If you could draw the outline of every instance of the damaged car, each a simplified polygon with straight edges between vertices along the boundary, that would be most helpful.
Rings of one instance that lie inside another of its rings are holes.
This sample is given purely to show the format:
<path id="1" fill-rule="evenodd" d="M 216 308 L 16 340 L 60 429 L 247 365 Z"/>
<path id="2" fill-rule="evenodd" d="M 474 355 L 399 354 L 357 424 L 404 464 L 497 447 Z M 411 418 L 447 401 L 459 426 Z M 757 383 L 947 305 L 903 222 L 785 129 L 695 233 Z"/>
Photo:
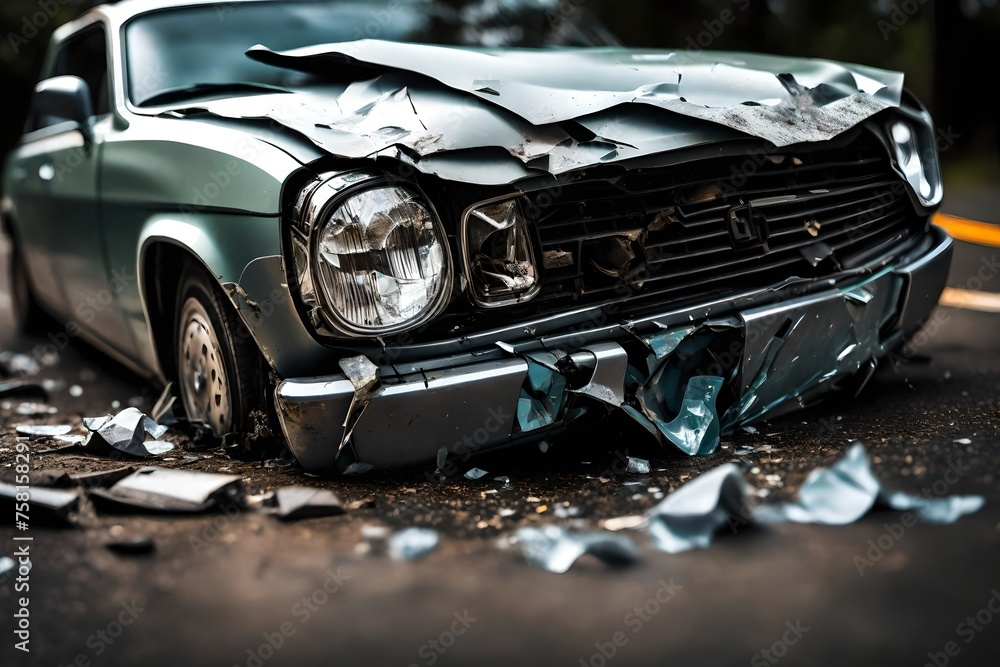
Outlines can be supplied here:
<path id="1" fill-rule="evenodd" d="M 3 227 L 13 237 L 13 293 L 21 323 L 36 326 L 43 311 L 60 323 L 52 335 L 82 339 L 158 383 L 175 382 L 186 417 L 220 434 L 251 432 L 262 418 L 282 432 L 292 452 L 306 469 L 395 468 L 529 441 L 612 416 L 672 449 L 691 455 L 710 455 L 727 432 L 808 405 L 832 390 L 858 392 L 882 360 L 920 329 L 938 300 L 950 262 L 952 241 L 929 220 L 943 197 L 933 120 L 896 73 L 845 63 L 750 54 L 625 49 L 581 8 L 563 15 L 556 0 L 485 2 L 402 1 L 126 0 L 98 7 L 56 32 L 22 140 L 4 167 Z"/>

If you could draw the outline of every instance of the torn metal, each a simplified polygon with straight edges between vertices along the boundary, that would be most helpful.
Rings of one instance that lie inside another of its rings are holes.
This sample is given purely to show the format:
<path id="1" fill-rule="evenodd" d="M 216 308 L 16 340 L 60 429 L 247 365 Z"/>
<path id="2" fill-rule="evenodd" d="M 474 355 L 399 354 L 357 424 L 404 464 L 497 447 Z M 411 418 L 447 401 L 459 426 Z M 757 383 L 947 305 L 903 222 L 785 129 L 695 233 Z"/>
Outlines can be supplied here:
<path id="1" fill-rule="evenodd" d="M 143 467 L 136 472 L 120 480 L 107 489 L 90 489 L 91 497 L 112 509 L 163 512 L 197 513 L 228 505 L 243 506 L 245 495 L 241 478 L 237 476 L 183 471 L 158 467 Z"/>
<path id="2" fill-rule="evenodd" d="M 738 465 L 725 464 L 695 478 L 668 496 L 648 513 L 648 529 L 652 543 L 657 549 L 670 553 L 677 553 L 698 548 L 708 548 L 717 532 L 728 524 L 732 517 L 738 517 L 748 507 L 751 491 Z"/>
<path id="3" fill-rule="evenodd" d="M 979 511 L 986 500 L 980 496 L 943 496 L 939 497 L 917 496 L 898 491 L 885 489 L 874 474 L 866 448 L 861 443 L 855 443 L 839 461 L 829 468 L 818 468 L 811 472 L 801 487 L 794 502 L 765 507 L 755 516 L 758 521 L 768 523 L 786 521 L 802 523 L 816 523 L 839 525 L 851 523 L 861 518 L 877 505 L 896 510 L 913 512 L 919 520 L 930 523 L 952 523 L 962 516 Z"/>
<path id="4" fill-rule="evenodd" d="M 329 87 L 296 90 L 296 95 L 277 94 L 198 103 L 170 113 L 206 112 L 227 119 L 270 119 L 311 140 L 319 148 L 339 157 L 358 158 L 386 155 L 441 177 L 484 184 L 505 184 L 540 172 L 556 175 L 581 168 L 642 157 L 693 145 L 753 135 L 780 146 L 831 139 L 882 110 L 900 105 L 903 75 L 841 63 L 796 60 L 752 54 L 708 54 L 610 49 L 562 51 L 476 50 L 370 40 L 276 52 L 259 45 L 247 53 L 260 62 L 329 78 Z"/>
<path id="5" fill-rule="evenodd" d="M 790 409 L 801 407 L 814 395 L 852 381 L 856 393 L 874 369 L 876 359 L 885 354 L 884 333 L 893 321 L 905 280 L 887 269 L 842 289 L 743 311 L 739 316 L 674 327 L 653 321 L 656 331 L 642 334 L 632 327 L 632 341 L 594 345 L 571 352 L 557 348 L 534 353 L 500 342 L 499 348 L 527 363 L 516 415 L 520 432 L 530 432 L 563 420 L 571 421 L 599 407 L 601 412 L 619 409 L 660 442 L 693 456 L 714 454 L 723 434 Z"/>
<path id="6" fill-rule="evenodd" d="M 110 415 L 96 418 L 84 418 L 84 423 L 90 434 L 84 446 L 88 451 L 97 451 L 113 449 L 138 457 L 144 458 L 163 454 L 174 449 L 174 444 L 157 440 L 165 434 L 169 427 L 159 424 L 136 408 L 130 407 L 114 416 Z M 152 437 L 152 441 L 146 441 L 147 434 Z"/>
<path id="7" fill-rule="evenodd" d="M 648 512 L 648 529 L 653 546 L 663 551 L 675 553 L 709 546 L 718 532 L 728 526 L 734 528 L 754 524 L 774 524 L 787 522 L 843 525 L 856 522 L 877 506 L 912 512 L 919 520 L 930 523 L 952 523 L 962 516 L 978 511 L 986 501 L 980 496 L 926 497 L 885 489 L 874 475 L 865 445 L 855 442 L 838 462 L 828 468 L 817 468 L 810 473 L 793 502 L 767 505 L 756 499 L 757 493 L 744 477 L 742 469 L 737 464 L 725 464 L 705 473 L 685 484 Z"/>
<path id="8" fill-rule="evenodd" d="M 526 559 L 532 564 L 553 573 L 566 573 L 581 556 L 589 554 L 610 565 L 617 566 L 630 565 L 639 561 L 638 549 L 633 541 L 622 535 L 602 531 L 579 532 L 552 525 L 541 527 L 524 527 L 517 531 L 516 535 Z"/>
<path id="9" fill-rule="evenodd" d="M 354 429 L 370 400 L 380 380 L 380 372 L 378 367 L 365 356 L 360 355 L 339 360 L 339 365 L 354 388 L 354 394 L 343 425 L 343 436 L 337 452 L 338 457 L 349 442 Z"/>

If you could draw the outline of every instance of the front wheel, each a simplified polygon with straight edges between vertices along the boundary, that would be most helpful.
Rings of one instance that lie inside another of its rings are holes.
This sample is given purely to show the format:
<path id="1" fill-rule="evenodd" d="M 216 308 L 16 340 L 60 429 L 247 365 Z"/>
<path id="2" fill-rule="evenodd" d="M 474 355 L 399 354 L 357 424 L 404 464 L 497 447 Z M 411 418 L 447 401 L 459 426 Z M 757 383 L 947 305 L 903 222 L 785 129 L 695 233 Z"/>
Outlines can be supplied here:
<path id="1" fill-rule="evenodd" d="M 184 271 L 178 296 L 176 319 L 176 362 L 178 383 L 182 403 L 189 421 L 202 423 L 218 436 L 230 433 L 247 433 L 253 430 L 252 413 L 269 414 L 266 396 L 267 377 L 263 358 L 247 330 L 217 285 L 200 267 L 189 265 Z"/>

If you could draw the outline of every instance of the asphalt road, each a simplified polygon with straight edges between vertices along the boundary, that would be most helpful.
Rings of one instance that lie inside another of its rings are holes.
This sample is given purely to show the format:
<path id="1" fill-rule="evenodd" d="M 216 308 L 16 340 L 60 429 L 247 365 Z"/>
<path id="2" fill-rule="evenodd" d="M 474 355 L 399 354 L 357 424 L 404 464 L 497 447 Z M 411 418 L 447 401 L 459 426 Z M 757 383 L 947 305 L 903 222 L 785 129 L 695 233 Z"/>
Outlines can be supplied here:
<path id="1" fill-rule="evenodd" d="M 251 492 L 286 483 L 334 488 L 350 508 L 345 515 L 286 524 L 252 512 L 188 518 L 123 516 L 85 512 L 77 529 L 31 527 L 30 655 L 14 650 L 12 581 L 0 582 L 0 664 L 5 665 L 416 665 L 925 665 L 997 665 L 1000 637 L 1000 608 L 1000 315 L 941 307 L 919 340 L 915 357 L 883 366 L 859 400 L 838 399 L 738 436 L 712 458 L 688 459 L 646 445 L 611 427 L 542 452 L 532 447 L 480 458 L 472 463 L 512 481 L 435 481 L 431 470 L 345 479 L 315 479 L 295 470 L 230 457 L 220 448 L 193 452 L 207 458 L 185 463 L 182 452 L 163 465 L 240 474 Z M 752 482 L 776 498 L 792 495 L 811 468 L 831 462 L 855 440 L 868 444 L 879 476 L 888 486 L 915 493 L 983 494 L 985 509 L 952 525 L 898 526 L 900 512 L 881 511 L 845 527 L 788 525 L 724 535 L 709 549 L 671 556 L 651 549 L 641 531 L 632 534 L 642 550 L 642 563 L 625 569 L 610 568 L 588 556 L 562 576 L 530 566 L 507 538 L 520 526 L 554 524 L 598 527 L 604 519 L 640 514 L 689 478 L 728 460 L 742 461 Z M 112 411 L 112 400 L 149 409 L 156 396 L 142 381 L 84 346 L 72 345 L 39 377 L 59 384 L 49 400 L 59 411 L 39 422 L 66 423 Z M 361 535 L 364 526 L 433 526 L 443 536 L 437 550 L 419 562 L 396 562 Z M 85 471 L 113 468 L 121 464 L 82 454 L 34 455 L 33 468 Z M 1000 249 L 962 244 L 950 282 L 960 288 Z M 0 466 L 10 468 L 14 461 L 12 424 L 24 422 L 15 399 L 0 405 Z M 121 536 L 152 536 L 156 551 L 142 556 L 117 555 L 104 545 Z M 652 459 L 650 475 L 623 474 L 617 462 L 624 454 Z M 0 325 L 0 349 L 30 351 L 40 341 L 22 339 Z M 15 551 L 13 525 L 0 526 L 0 554 Z M 734 457 L 736 449 L 750 445 L 757 451 Z M 0 324 L 8 319 L 0 289 Z M 974 202 L 961 213 L 976 215 Z"/>

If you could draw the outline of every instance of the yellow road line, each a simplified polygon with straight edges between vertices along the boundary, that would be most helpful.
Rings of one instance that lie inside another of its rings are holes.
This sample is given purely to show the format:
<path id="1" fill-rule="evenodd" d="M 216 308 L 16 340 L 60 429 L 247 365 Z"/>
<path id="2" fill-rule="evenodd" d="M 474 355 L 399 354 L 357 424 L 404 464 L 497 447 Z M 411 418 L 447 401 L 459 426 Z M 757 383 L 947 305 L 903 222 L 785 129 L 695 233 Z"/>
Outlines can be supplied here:
<path id="1" fill-rule="evenodd" d="M 947 231 L 953 238 L 963 241 L 996 247 L 1000 247 L 1000 226 L 970 220 L 954 216 L 938 213 L 933 217 L 933 222 Z"/>
<path id="2" fill-rule="evenodd" d="M 946 306 L 989 313 L 1000 313 L 1000 294 L 952 288 L 945 288 L 941 296 L 939 304 Z"/>

